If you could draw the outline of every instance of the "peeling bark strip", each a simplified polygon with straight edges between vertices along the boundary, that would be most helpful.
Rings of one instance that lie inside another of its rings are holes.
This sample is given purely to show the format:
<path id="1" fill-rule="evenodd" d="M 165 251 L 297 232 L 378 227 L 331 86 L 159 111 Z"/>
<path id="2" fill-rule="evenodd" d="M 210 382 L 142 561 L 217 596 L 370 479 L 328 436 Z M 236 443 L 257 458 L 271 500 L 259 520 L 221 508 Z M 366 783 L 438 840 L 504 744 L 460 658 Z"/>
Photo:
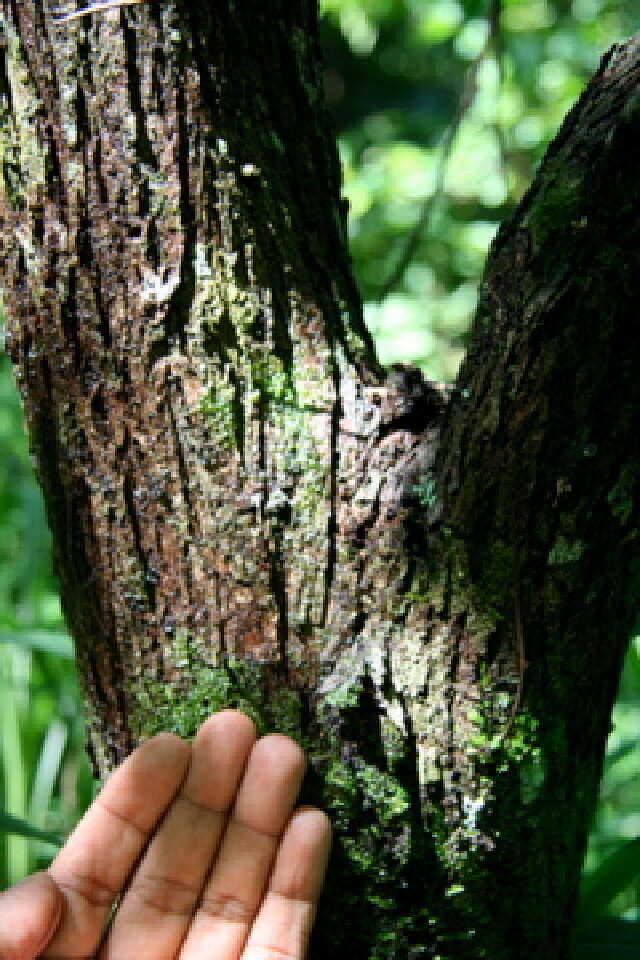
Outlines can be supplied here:
<path id="1" fill-rule="evenodd" d="M 455 391 L 444 390 L 404 368 L 381 371 L 364 325 L 346 251 L 338 163 L 320 97 L 314 2 L 105 4 L 63 19 L 43 2 L 3 0 L 0 86 L 0 264 L 9 332 L 52 529 L 66 615 L 73 632 L 87 700 L 91 752 L 103 775 L 142 737 L 167 726 L 188 737 L 211 710 L 229 704 L 249 711 L 261 726 L 297 735 L 312 754 L 307 796 L 330 810 L 338 838 L 312 957 L 387 960 L 421 957 L 510 958 L 568 957 L 570 916 L 621 660 L 638 593 L 638 256 L 638 51 L 634 43 L 613 53 L 568 119 L 529 194 L 493 244 L 471 348 Z"/>

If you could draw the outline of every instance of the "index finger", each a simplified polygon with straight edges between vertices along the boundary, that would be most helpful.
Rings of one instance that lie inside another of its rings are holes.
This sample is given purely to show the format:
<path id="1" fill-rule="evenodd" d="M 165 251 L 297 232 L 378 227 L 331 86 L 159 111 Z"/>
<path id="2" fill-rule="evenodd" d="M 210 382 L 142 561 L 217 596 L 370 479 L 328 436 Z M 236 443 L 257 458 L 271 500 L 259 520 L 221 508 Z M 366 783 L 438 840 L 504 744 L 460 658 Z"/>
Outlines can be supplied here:
<path id="1" fill-rule="evenodd" d="M 95 951 L 112 904 L 121 891 L 156 825 L 177 792 L 187 772 L 191 754 L 191 745 L 172 734 L 162 732 L 144 743 L 134 751 L 112 775 L 49 868 L 49 872 L 61 890 L 65 901 L 60 927 L 42 957 L 87 957 Z"/>

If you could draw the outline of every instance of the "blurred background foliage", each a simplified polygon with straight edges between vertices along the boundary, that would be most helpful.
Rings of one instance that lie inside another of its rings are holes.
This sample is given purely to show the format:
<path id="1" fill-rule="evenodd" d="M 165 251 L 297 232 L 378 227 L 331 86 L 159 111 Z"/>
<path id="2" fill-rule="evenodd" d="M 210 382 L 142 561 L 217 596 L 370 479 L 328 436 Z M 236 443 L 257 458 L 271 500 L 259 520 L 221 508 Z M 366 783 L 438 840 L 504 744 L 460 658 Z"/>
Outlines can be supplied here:
<path id="1" fill-rule="evenodd" d="M 462 354 L 487 247 L 498 225 L 523 194 L 548 143 L 608 47 L 639 29 L 640 4 L 635 0 L 408 0 L 322 0 L 327 67 L 325 74 L 326 95 L 338 127 L 346 193 L 349 200 L 352 251 L 366 306 L 366 315 L 378 341 L 383 361 L 420 363 L 436 380 L 453 378 Z"/>
<path id="2" fill-rule="evenodd" d="M 384 362 L 418 363 L 434 379 L 453 380 L 463 353 L 486 252 L 499 222 L 511 211 L 530 182 L 546 146 L 607 48 L 634 32 L 640 21 L 640 0 L 397 0 L 322 0 L 326 96 L 337 128 L 350 214 L 351 246 L 367 314 Z M 19 402 L 7 358 L 0 354 L 0 887 L 16 881 L 29 871 L 46 864 L 64 835 L 89 803 L 95 789 L 84 753 L 81 697 L 51 567 L 49 539 L 40 494 L 33 478 Z M 640 640 L 632 638 L 613 720 L 601 797 L 585 863 L 583 917 L 609 916 L 579 957 L 640 956 L 636 921 L 640 920 L 640 752 L 636 743 L 640 720 Z"/>

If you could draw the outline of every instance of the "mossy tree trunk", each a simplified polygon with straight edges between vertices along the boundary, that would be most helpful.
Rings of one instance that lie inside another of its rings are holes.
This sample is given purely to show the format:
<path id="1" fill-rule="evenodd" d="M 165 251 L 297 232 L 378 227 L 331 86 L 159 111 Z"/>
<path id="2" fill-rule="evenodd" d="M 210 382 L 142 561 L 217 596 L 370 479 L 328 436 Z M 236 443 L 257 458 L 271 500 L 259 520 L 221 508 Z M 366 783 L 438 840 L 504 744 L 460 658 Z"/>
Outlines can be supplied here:
<path id="1" fill-rule="evenodd" d="M 409 369 L 381 370 L 365 327 L 348 259 L 338 163 L 321 102 L 315 0 L 147 2 L 60 21 L 43 0 L 2 0 L 0 263 L 10 350 L 16 365 L 54 538 L 58 574 L 86 694 L 91 754 L 103 775 L 144 736 L 167 726 L 188 737 L 215 707 L 237 704 L 261 724 L 300 737 L 312 757 L 306 797 L 327 807 L 337 826 L 335 854 L 310 960 L 401 960 L 420 957 L 566 959 L 582 853 L 597 791 L 612 702 L 640 588 L 638 521 L 640 380 L 638 373 L 640 270 L 638 44 L 615 50 L 572 111 L 515 216 L 501 229 L 490 254 L 469 353 L 454 389 L 427 383 Z"/>

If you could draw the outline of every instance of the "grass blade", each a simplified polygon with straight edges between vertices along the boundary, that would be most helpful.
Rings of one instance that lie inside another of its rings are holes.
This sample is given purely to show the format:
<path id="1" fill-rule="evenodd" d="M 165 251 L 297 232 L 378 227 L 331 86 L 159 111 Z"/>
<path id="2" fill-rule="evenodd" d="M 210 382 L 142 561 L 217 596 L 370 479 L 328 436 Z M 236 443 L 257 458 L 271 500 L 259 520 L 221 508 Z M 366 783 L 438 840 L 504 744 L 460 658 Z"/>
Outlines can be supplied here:
<path id="1" fill-rule="evenodd" d="M 11 644 L 16 646 L 39 650 L 67 658 L 73 658 L 74 654 L 72 641 L 68 634 L 60 632 L 51 632 L 44 630 L 34 630 L 32 631 L 16 632 L 0 631 L 0 644 Z"/>
<path id="2" fill-rule="evenodd" d="M 43 827 L 60 770 L 68 733 L 66 725 L 59 718 L 55 718 L 51 721 L 44 738 L 33 779 L 29 804 L 29 821 L 39 829 Z"/>
<path id="3" fill-rule="evenodd" d="M 12 815 L 3 810 L 0 810 L 0 833 L 27 838 L 37 839 L 56 846 L 60 847 L 63 841 L 57 834 L 33 826 L 24 819 Z"/>

